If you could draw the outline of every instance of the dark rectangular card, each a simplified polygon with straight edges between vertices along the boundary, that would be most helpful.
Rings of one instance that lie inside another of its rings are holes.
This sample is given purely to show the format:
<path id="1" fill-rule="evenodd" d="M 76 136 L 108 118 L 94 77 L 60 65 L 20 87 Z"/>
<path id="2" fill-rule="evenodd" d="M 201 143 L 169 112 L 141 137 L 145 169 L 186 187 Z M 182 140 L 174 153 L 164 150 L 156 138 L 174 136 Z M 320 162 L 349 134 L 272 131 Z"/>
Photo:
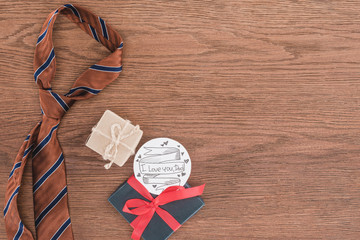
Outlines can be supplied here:
<path id="1" fill-rule="evenodd" d="M 181 225 L 185 222 L 190 218 L 204 206 L 203 200 L 199 197 L 194 197 L 190 198 L 171 202 L 165 205 L 159 206 L 170 213 Z M 126 181 L 110 196 L 108 200 L 126 220 L 130 223 L 134 220 L 137 216 L 122 211 L 126 201 L 130 199 L 140 199 L 147 200 L 130 186 Z M 169 238 L 173 231 L 159 216 L 156 212 L 153 217 L 144 231 L 142 235 L 144 240 L 164 240 Z M 187 183 L 184 187 L 188 188 L 190 187 Z M 154 199 L 157 196 L 153 195 Z"/>

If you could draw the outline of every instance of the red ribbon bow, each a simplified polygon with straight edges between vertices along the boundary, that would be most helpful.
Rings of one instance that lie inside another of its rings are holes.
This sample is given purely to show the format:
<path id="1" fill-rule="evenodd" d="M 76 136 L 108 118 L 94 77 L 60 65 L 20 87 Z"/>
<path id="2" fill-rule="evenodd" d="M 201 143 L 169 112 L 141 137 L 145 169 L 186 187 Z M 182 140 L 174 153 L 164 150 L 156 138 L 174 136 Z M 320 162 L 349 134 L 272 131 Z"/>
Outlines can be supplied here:
<path id="1" fill-rule="evenodd" d="M 176 231 L 181 225 L 172 215 L 165 210 L 158 206 L 164 205 L 171 202 L 179 200 L 193 197 L 198 196 L 202 194 L 205 186 L 205 184 L 195 187 L 189 188 L 185 188 L 181 186 L 173 186 L 166 189 L 159 195 L 154 199 L 144 186 L 138 181 L 136 179 L 133 174 L 127 181 L 130 186 L 139 193 L 145 198 L 150 201 L 146 201 L 141 199 L 131 199 L 126 202 L 123 208 L 123 212 L 133 214 L 138 216 L 131 224 L 134 230 L 132 234 L 131 238 L 135 240 L 140 240 L 142 234 L 147 226 L 151 220 L 155 212 L 166 222 L 173 231 Z"/>

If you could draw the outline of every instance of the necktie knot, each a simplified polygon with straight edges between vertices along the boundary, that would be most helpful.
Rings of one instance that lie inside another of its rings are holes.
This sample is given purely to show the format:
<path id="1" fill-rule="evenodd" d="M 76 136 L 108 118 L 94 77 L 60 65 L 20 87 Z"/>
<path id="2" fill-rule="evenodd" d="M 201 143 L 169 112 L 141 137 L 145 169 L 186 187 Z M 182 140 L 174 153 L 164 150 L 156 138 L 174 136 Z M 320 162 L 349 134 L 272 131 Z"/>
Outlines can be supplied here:
<path id="1" fill-rule="evenodd" d="M 69 109 L 74 102 L 74 100 L 66 96 L 57 94 L 58 93 L 54 92 L 50 89 L 39 89 L 40 103 L 43 115 L 44 114 L 47 118 L 61 119 L 62 117 Z"/>

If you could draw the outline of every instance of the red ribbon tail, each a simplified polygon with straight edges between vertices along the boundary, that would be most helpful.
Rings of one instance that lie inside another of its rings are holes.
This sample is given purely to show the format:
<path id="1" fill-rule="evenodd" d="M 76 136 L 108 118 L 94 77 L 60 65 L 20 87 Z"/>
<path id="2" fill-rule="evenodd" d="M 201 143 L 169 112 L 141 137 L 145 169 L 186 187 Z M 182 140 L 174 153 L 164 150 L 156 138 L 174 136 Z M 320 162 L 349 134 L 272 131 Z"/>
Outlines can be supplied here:
<path id="1" fill-rule="evenodd" d="M 157 214 L 161 217 L 172 230 L 175 231 L 182 226 L 181 225 L 170 213 L 169 213 L 160 207 L 156 209 Z"/>
<path id="2" fill-rule="evenodd" d="M 140 240 L 141 238 L 142 233 L 140 233 L 136 230 L 134 229 L 133 233 L 132 231 L 131 239 L 136 240 Z"/>
<path id="3" fill-rule="evenodd" d="M 131 225 L 134 229 L 134 230 L 131 237 L 135 240 L 140 240 L 143 233 L 145 229 L 149 223 L 153 216 L 155 212 L 155 209 L 151 210 L 153 211 L 148 212 L 148 213 L 137 217 L 131 224 Z"/>

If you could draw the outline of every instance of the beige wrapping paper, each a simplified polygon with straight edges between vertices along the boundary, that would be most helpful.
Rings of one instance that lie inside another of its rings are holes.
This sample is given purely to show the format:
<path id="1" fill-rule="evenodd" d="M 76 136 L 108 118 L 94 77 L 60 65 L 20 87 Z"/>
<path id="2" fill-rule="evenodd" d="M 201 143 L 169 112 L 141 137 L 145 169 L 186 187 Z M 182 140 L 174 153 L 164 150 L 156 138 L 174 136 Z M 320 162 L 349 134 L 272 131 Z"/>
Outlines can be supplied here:
<path id="1" fill-rule="evenodd" d="M 143 132 L 138 126 L 134 126 L 127 120 L 125 120 L 109 110 L 106 110 L 97 125 L 93 127 L 91 134 L 86 142 L 86 146 L 103 156 L 103 159 L 111 161 L 107 165 L 106 163 L 105 168 L 108 169 L 111 167 L 112 163 L 114 163 L 121 167 L 127 161 L 130 156 L 134 154 L 136 148 L 142 136 Z"/>

